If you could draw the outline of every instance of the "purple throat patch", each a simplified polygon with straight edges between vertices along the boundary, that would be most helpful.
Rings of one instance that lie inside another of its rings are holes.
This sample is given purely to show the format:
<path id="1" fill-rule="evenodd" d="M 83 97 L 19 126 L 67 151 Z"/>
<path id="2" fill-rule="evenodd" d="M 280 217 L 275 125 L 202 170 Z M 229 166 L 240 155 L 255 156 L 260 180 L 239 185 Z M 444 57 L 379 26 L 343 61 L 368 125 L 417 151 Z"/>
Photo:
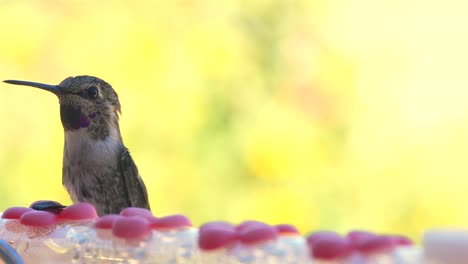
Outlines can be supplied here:
<path id="1" fill-rule="evenodd" d="M 95 118 L 97 114 L 98 113 L 92 113 L 89 117 L 85 114 L 81 112 L 81 107 L 77 106 L 63 105 L 61 105 L 60 109 L 61 119 L 63 126 L 65 130 L 75 130 L 88 127 L 90 124 L 90 118 Z"/>
<path id="2" fill-rule="evenodd" d="M 81 113 L 80 116 L 80 126 L 81 128 L 85 128 L 89 126 L 90 125 L 90 121 L 86 116 Z"/>

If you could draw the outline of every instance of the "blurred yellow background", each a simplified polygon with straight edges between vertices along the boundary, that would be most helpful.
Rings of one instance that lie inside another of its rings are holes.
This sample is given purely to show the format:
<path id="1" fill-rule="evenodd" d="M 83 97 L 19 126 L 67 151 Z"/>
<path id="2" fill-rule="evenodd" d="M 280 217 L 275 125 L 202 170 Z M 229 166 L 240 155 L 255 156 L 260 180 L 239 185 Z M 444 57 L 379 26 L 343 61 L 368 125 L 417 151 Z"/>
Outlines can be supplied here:
<path id="1" fill-rule="evenodd" d="M 153 211 L 157 215 L 184 213 L 197 225 L 210 220 L 238 221 L 253 219 L 274 223 L 291 222 L 305 232 L 317 229 L 345 230 L 362 228 L 383 232 L 398 232 L 417 238 L 429 227 L 451 225 L 468 227 L 468 210 L 464 202 L 468 195 L 468 3 L 463 0 L 432 1 L 358 0 L 287 0 L 265 1 L 232 0 L 112 1 L 5 1 L 0 1 L 0 78 L 26 80 L 57 84 L 68 76 L 93 75 L 108 81 L 118 92 L 123 108 L 121 128 L 125 143 L 130 149 L 148 188 Z M 61 184 L 63 135 L 57 99 L 45 91 L 1 83 L 0 88 L 0 178 L 0 210 L 16 205 L 28 205 L 35 200 L 50 199 L 69 204 L 70 200 Z"/>

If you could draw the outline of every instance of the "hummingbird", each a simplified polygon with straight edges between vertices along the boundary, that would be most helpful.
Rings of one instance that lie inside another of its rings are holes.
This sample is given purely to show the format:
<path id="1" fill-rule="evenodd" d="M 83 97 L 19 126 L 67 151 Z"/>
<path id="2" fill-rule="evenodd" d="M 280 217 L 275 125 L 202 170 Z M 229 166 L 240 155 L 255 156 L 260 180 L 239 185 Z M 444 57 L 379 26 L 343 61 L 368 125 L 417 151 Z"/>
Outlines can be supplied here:
<path id="1" fill-rule="evenodd" d="M 150 209 L 146 187 L 128 150 L 123 143 L 119 126 L 119 115 L 121 111 L 121 106 L 117 94 L 110 84 L 97 77 L 82 75 L 84 76 L 68 77 L 57 85 L 52 85 L 34 82 L 15 80 L 5 80 L 6 83 L 34 87 L 48 91 L 56 95 L 59 101 L 61 122 L 64 130 L 64 142 L 62 176 L 62 183 L 74 203 L 85 202 L 92 204 L 99 215 L 112 214 L 117 214 L 123 209 L 129 207 L 137 207 Z"/>

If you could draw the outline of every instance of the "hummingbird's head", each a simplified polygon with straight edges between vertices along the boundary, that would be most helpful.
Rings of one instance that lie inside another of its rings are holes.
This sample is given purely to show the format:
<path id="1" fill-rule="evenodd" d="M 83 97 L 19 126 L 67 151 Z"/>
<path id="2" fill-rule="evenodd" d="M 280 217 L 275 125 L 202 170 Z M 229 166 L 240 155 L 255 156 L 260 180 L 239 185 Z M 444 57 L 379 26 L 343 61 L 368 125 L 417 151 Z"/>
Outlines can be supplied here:
<path id="1" fill-rule="evenodd" d="M 54 93 L 59 99 L 61 121 L 65 132 L 85 129 L 93 139 L 104 139 L 110 136 L 118 140 L 121 140 L 118 121 L 120 110 L 121 109 L 117 94 L 108 83 L 96 77 L 88 76 L 78 76 L 67 78 L 57 85 L 51 85 L 26 81 L 6 80 L 6 83 L 36 87 Z"/>

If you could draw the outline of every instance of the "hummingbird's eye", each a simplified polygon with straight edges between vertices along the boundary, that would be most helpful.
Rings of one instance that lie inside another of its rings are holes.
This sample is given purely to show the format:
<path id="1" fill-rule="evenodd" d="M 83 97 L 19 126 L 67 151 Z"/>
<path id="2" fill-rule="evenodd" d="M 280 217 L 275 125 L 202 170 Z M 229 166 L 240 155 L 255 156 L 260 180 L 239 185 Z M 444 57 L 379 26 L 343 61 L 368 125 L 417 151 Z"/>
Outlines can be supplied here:
<path id="1" fill-rule="evenodd" d="M 89 98 L 94 99 L 98 96 L 98 90 L 96 86 L 90 86 L 86 91 L 87 94 Z"/>

